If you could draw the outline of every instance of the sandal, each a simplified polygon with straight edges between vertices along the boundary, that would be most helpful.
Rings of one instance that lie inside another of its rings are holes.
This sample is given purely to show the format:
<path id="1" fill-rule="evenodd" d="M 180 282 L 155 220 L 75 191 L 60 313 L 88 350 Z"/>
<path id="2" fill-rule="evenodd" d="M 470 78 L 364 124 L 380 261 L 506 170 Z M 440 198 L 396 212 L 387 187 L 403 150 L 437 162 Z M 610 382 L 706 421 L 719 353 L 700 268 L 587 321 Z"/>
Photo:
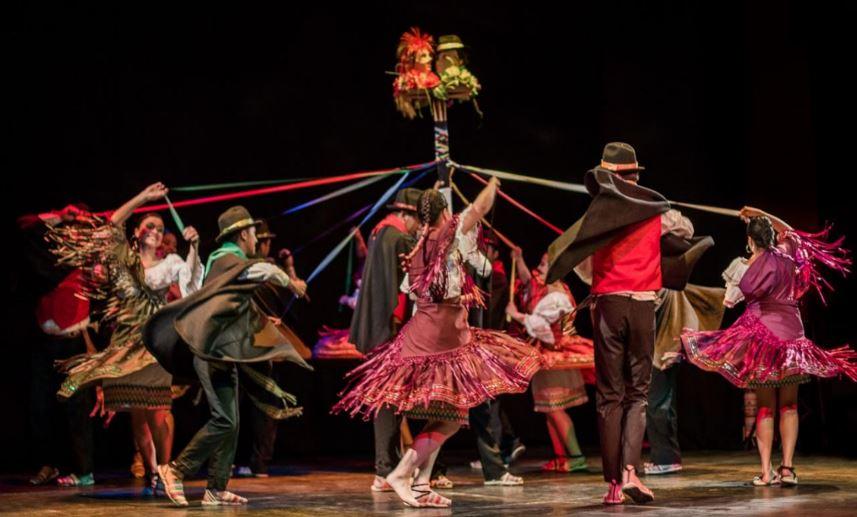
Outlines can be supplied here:
<path id="1" fill-rule="evenodd" d="M 158 475 L 163 483 L 165 493 L 170 500 L 177 506 L 188 506 L 184 491 L 182 479 L 176 473 L 171 464 L 157 465 Z"/>
<path id="2" fill-rule="evenodd" d="M 56 481 L 59 486 L 64 487 L 87 487 L 95 485 L 94 478 L 92 473 L 88 473 L 80 476 L 73 474 L 66 476 L 58 477 Z"/>
<path id="3" fill-rule="evenodd" d="M 620 505 L 625 503 L 625 497 L 618 485 L 614 484 L 611 484 L 610 487 L 603 497 L 602 500 L 603 504 L 608 505 Z"/>
<path id="4" fill-rule="evenodd" d="M 770 479 L 767 483 L 763 479 L 764 475 L 759 475 L 754 477 L 752 481 L 752 485 L 757 487 L 780 485 L 780 479 L 778 475 L 773 470 L 769 473 Z"/>
<path id="5" fill-rule="evenodd" d="M 441 489 L 450 489 L 454 488 L 454 484 L 446 475 L 440 474 L 437 478 L 430 481 L 430 488 Z"/>
<path id="6" fill-rule="evenodd" d="M 789 466 L 780 465 L 777 470 L 777 475 L 782 486 L 790 486 L 790 487 L 798 485 L 798 478 L 795 470 L 793 467 Z M 791 474 L 785 476 L 782 471 L 787 471 Z"/>
<path id="7" fill-rule="evenodd" d="M 568 457 L 572 460 L 570 464 L 567 464 L 569 468 L 566 472 L 574 473 L 579 472 L 588 472 L 588 467 L 586 457 L 582 454 L 577 455 L 572 455 Z"/>
<path id="8" fill-rule="evenodd" d="M 37 474 L 29 479 L 29 483 L 34 486 L 38 486 L 43 485 L 55 479 L 59 476 L 59 470 L 53 467 L 49 466 L 43 466 L 38 472 Z"/>
<path id="9" fill-rule="evenodd" d="M 419 503 L 418 507 L 439 508 L 447 508 L 451 506 L 452 502 L 451 500 L 440 495 L 430 489 L 430 485 L 426 483 L 419 484 L 411 485 L 411 490 L 415 500 Z M 426 487 L 428 490 L 416 488 L 418 487 Z"/>
<path id="10" fill-rule="evenodd" d="M 568 472 L 567 457 L 556 457 L 541 465 L 541 472 Z"/>
<path id="11" fill-rule="evenodd" d="M 621 489 L 623 494 L 624 494 L 631 498 L 636 504 L 645 504 L 654 501 L 654 497 L 653 492 L 642 484 L 642 482 L 629 481 L 624 483 Z M 626 471 L 633 473 L 635 473 L 635 469 L 632 467 L 626 467 Z"/>
<path id="12" fill-rule="evenodd" d="M 212 489 L 206 489 L 203 499 L 201 503 L 204 506 L 240 506 L 248 504 L 248 499 L 237 495 L 229 491 Z"/>

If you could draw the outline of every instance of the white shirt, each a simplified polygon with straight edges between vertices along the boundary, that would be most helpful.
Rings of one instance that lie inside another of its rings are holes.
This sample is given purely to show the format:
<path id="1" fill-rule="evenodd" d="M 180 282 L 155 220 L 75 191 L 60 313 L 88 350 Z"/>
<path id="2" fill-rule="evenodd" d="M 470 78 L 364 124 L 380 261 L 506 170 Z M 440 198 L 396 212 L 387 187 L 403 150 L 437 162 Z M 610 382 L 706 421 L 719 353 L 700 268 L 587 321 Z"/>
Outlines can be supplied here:
<path id="1" fill-rule="evenodd" d="M 183 297 L 193 293 L 201 287 L 203 276 L 203 268 L 198 253 L 195 253 L 193 263 L 183 260 L 176 254 L 169 254 L 156 264 L 145 269 L 145 281 L 148 287 L 154 290 L 159 291 L 168 289 L 171 284 L 177 283 Z"/>
<path id="2" fill-rule="evenodd" d="M 564 316 L 572 312 L 574 308 L 568 296 L 562 292 L 555 291 L 549 293 L 540 300 L 536 305 L 532 314 L 525 315 L 524 320 L 524 325 L 528 334 L 532 337 L 549 344 L 555 343 L 555 337 L 550 326 Z"/>

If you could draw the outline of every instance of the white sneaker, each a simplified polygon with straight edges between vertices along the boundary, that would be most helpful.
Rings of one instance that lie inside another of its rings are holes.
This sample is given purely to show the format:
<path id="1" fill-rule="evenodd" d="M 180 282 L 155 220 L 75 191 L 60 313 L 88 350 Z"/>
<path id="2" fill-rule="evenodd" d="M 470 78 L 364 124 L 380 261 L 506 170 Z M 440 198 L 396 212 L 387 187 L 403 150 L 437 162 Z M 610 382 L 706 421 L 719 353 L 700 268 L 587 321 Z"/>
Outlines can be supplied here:
<path id="1" fill-rule="evenodd" d="M 488 480 L 484 481 L 484 486 L 520 486 L 524 484 L 523 477 L 515 476 L 508 472 L 506 472 L 501 478 L 494 480 Z"/>
<path id="2" fill-rule="evenodd" d="M 682 463 L 668 464 L 658 464 L 646 463 L 644 466 L 644 473 L 647 475 L 661 475 L 679 472 L 683 470 Z"/>
<path id="3" fill-rule="evenodd" d="M 254 473 L 249 466 L 239 466 L 234 470 L 234 475 L 238 477 L 253 477 Z"/>

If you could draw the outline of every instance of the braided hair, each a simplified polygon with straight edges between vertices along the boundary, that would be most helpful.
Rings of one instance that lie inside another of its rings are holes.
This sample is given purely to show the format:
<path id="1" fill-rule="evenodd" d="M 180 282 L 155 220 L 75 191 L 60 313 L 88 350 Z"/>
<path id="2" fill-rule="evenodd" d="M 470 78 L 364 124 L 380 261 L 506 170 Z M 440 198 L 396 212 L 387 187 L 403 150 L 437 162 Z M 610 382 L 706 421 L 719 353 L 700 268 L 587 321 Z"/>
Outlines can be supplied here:
<path id="1" fill-rule="evenodd" d="M 746 233 L 752 240 L 757 247 L 761 249 L 768 249 L 773 248 L 776 243 L 776 231 L 773 226 L 771 219 L 766 216 L 751 217 L 747 225 Z"/>
<path id="2" fill-rule="evenodd" d="M 437 189 L 426 189 L 420 196 L 418 202 L 418 218 L 421 224 L 418 240 L 411 252 L 402 257 L 402 266 L 406 271 L 409 267 L 410 261 L 423 246 L 432 226 L 438 221 L 443 210 L 447 208 L 447 203 L 445 198 Z"/>

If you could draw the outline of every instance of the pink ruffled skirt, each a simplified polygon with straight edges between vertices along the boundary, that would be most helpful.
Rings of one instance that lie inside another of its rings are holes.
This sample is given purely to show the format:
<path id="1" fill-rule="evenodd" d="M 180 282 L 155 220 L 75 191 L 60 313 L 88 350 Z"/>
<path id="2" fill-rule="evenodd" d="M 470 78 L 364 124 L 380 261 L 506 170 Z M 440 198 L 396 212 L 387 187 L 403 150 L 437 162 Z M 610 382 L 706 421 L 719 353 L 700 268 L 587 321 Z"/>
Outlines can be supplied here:
<path id="1" fill-rule="evenodd" d="M 542 366 L 540 355 L 535 348 L 502 332 L 469 328 L 467 324 L 467 309 L 459 304 L 418 303 L 417 312 L 393 340 L 378 347 L 370 353 L 367 361 L 347 374 L 349 385 L 341 394 L 342 398 L 332 409 L 334 413 L 345 412 L 352 416 L 360 415 L 369 420 L 381 407 L 388 406 L 413 418 L 440 420 L 466 424 L 468 410 L 488 399 L 506 393 L 519 393 L 526 390 L 531 378 Z"/>
<path id="2" fill-rule="evenodd" d="M 686 355 L 692 363 L 703 370 L 718 372 L 738 388 L 776 387 L 791 384 L 808 382 L 810 376 L 829 377 L 845 375 L 857 382 L 857 353 L 848 346 L 827 350 L 821 348 L 803 335 L 802 330 L 793 338 L 779 336 L 763 323 L 758 310 L 747 310 L 729 329 L 714 331 L 696 331 L 684 330 L 681 339 Z"/>

